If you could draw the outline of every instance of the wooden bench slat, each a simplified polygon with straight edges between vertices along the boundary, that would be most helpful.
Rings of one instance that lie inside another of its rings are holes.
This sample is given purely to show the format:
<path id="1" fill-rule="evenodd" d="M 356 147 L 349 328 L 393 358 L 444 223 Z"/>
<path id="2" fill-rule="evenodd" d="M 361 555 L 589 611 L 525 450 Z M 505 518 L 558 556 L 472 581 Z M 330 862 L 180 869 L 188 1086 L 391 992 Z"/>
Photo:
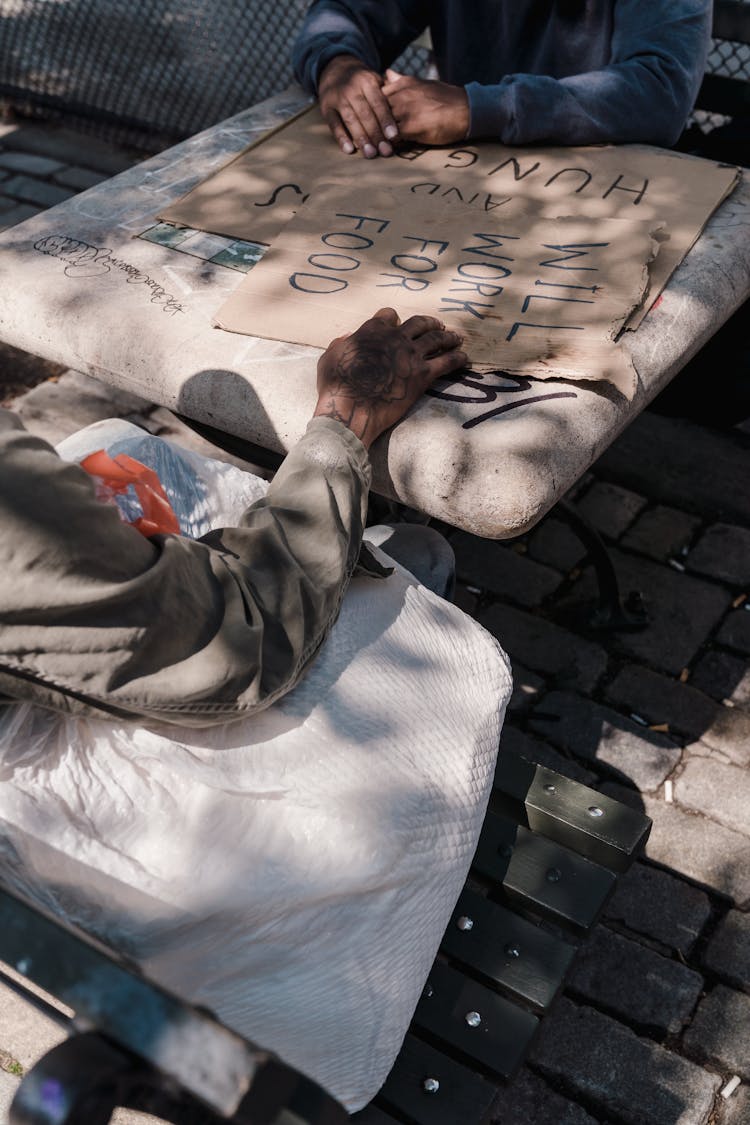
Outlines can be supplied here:
<path id="1" fill-rule="evenodd" d="M 501 887 L 504 894 L 530 912 L 547 917 L 580 933 L 585 933 L 595 924 L 615 885 L 617 874 L 562 846 L 538 835 L 509 819 L 490 812 L 486 817 L 473 863 L 475 869 Z"/>
<path id="2" fill-rule="evenodd" d="M 427 985 L 416 1009 L 413 1022 L 414 1026 L 456 1049 L 464 1058 L 477 1061 L 492 1073 L 509 1079 L 516 1073 L 539 1026 L 539 1018 L 489 988 L 466 978 L 456 970 L 442 963 L 436 963 L 431 971 Z M 473 1025 L 478 1014 L 479 1022 Z"/>
<path id="3" fill-rule="evenodd" d="M 378 1096 L 388 1108 L 403 1114 L 416 1125 L 456 1125 L 461 1122 L 478 1122 L 484 1119 L 497 1093 L 497 1085 L 412 1035 L 408 1034 L 392 1071 Z M 431 1084 L 426 1088 L 426 1080 L 431 1080 Z M 433 1088 L 436 1081 L 439 1088 Z"/>
<path id="4" fill-rule="evenodd" d="M 651 828 L 650 818 L 588 787 L 511 752 L 499 755 L 493 790 L 493 808 L 536 832 L 596 862 L 619 872 L 626 871 L 643 848 Z"/>
<path id="5" fill-rule="evenodd" d="M 548 1008 L 558 993 L 576 950 L 575 946 L 549 933 L 527 919 L 471 890 L 465 889 L 461 895 L 441 945 L 441 950 L 451 957 L 489 977 L 507 994 L 541 1013 Z M 471 924 L 469 929 L 466 924 L 467 918 Z"/>

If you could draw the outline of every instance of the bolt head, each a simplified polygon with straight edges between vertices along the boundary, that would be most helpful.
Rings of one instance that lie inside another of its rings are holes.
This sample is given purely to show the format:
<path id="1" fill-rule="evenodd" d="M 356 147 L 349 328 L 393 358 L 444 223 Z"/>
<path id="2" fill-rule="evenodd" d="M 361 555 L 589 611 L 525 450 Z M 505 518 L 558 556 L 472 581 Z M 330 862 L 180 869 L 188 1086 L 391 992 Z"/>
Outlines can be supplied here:
<path id="1" fill-rule="evenodd" d="M 456 925 L 458 929 L 462 931 L 470 931 L 474 925 L 473 919 L 467 916 L 462 916 L 458 918 Z"/>
<path id="2" fill-rule="evenodd" d="M 598 818 L 604 815 L 604 811 L 601 807 L 593 805 L 588 807 L 588 815 L 594 818 Z"/>
<path id="3" fill-rule="evenodd" d="M 465 1017 L 465 1021 L 469 1027 L 474 1028 L 478 1027 L 481 1023 L 481 1015 L 475 1011 L 469 1011 Z"/>
<path id="4" fill-rule="evenodd" d="M 436 1094 L 440 1088 L 439 1080 L 433 1077 L 428 1077 L 423 1080 L 422 1085 L 424 1092 L 431 1094 Z"/>
<path id="5" fill-rule="evenodd" d="M 547 870 L 546 875 L 546 880 L 551 883 L 559 882 L 562 877 L 562 874 L 558 868 L 552 867 Z"/>

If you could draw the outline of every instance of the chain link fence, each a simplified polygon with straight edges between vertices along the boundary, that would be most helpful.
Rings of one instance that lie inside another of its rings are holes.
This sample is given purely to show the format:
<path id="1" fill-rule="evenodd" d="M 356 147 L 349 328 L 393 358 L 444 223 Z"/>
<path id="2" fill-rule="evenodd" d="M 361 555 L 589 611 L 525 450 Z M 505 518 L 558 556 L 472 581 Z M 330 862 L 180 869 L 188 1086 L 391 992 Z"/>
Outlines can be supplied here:
<path id="1" fill-rule="evenodd" d="M 285 88 L 292 80 L 290 51 L 307 7 L 305 0 L 127 0 L 0 0 L 0 97 L 21 112 L 57 117 L 110 139 L 152 151 L 198 131 Z M 729 39 L 714 39 L 707 73 L 750 82 L 750 45 Z M 408 48 L 397 67 L 411 73 L 428 73 L 430 50 L 424 44 Z M 690 122 L 705 134 L 727 122 L 727 118 L 700 109 Z M 737 9 L 750 9 L 750 0 L 722 6 Z"/>
<path id="2" fill-rule="evenodd" d="M 111 139 L 152 150 L 190 135 L 285 88 L 292 81 L 291 48 L 307 8 L 307 0 L 216 0 L 212 4 L 201 0 L 0 0 L 0 97 L 21 112 L 63 117 L 67 123 L 92 128 Z M 408 72 L 419 73 L 428 64 L 428 50 L 410 47 L 399 63 Z"/>

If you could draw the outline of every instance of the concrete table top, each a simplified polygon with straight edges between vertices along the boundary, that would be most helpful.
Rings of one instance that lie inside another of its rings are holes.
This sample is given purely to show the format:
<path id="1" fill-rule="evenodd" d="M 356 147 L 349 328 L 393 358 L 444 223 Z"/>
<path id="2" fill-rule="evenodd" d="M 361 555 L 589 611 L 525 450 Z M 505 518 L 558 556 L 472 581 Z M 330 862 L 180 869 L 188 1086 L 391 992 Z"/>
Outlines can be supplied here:
<path id="1" fill-rule="evenodd" d="M 271 450 L 286 451 L 301 435 L 314 408 L 317 349 L 232 334 L 211 327 L 217 309 L 244 276 L 227 265 L 226 239 L 194 233 L 178 248 L 140 237 L 158 224 L 157 214 L 262 134 L 304 106 L 308 100 L 294 87 L 5 232 L 0 238 L 0 336 L 10 344 L 76 369 Z M 746 177 L 715 213 L 653 308 L 627 342 L 640 378 L 632 403 L 608 385 L 471 375 L 440 386 L 372 449 L 374 489 L 454 525 L 488 538 L 511 538 L 532 527 L 640 411 L 740 305 L 750 292 L 750 185 Z M 83 244 L 71 258 L 69 239 Z M 705 393 L 721 393 L 719 371 L 716 384 Z"/>

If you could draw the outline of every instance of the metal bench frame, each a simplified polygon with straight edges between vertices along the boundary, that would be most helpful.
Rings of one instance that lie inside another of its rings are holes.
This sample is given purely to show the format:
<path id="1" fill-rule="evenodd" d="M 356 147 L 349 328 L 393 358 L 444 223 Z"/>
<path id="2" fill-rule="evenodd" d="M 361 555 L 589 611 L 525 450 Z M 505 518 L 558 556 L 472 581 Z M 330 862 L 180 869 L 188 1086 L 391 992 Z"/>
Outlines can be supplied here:
<path id="1" fill-rule="evenodd" d="M 398 1059 L 376 1100 L 353 1118 L 363 1125 L 451 1125 L 481 1122 L 501 1082 L 515 1075 L 538 1031 L 540 1020 L 560 991 L 579 942 L 596 923 L 617 882 L 643 848 L 652 822 L 634 809 L 508 751 L 500 756 L 491 801 L 469 877 L 457 904 Z M 229 1122 L 239 1125 L 335 1125 L 348 1119 L 341 1107 L 319 1087 L 270 1054 L 227 1029 L 209 1013 L 194 1008 L 150 982 L 118 954 L 71 930 L 0 888 L 0 959 L 74 1010 L 70 1038 L 43 1057 L 24 1078 L 11 1107 L 10 1125 L 106 1125 L 115 1106 L 138 1104 L 138 1090 L 150 1090 L 149 1110 L 179 1124 Z"/>

